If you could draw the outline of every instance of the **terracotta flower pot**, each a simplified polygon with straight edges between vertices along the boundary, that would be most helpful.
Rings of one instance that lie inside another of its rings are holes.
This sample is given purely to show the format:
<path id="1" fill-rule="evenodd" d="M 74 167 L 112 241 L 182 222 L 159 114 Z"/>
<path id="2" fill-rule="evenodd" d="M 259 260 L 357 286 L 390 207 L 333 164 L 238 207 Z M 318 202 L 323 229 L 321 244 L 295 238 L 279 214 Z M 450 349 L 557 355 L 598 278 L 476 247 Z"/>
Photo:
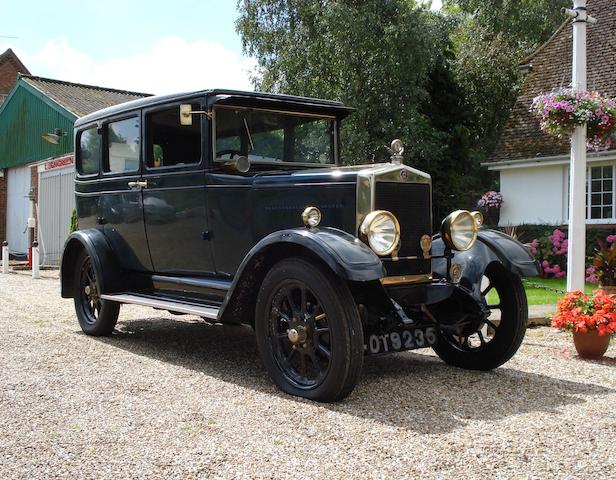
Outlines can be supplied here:
<path id="1" fill-rule="evenodd" d="M 611 336 L 609 335 L 599 336 L 597 330 L 592 330 L 585 333 L 577 332 L 573 332 L 574 345 L 579 356 L 583 358 L 596 358 L 604 355 L 608 348 Z"/>

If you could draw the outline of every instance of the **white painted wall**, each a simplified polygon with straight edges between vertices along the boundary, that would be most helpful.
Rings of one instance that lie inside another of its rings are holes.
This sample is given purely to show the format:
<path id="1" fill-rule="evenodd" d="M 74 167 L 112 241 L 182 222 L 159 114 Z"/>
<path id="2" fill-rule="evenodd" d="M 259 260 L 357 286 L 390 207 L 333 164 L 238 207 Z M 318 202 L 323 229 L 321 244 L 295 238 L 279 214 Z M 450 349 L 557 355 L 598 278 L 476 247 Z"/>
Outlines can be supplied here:
<path id="1" fill-rule="evenodd" d="M 566 216 L 567 182 L 565 165 L 548 165 L 544 166 L 505 169 L 500 171 L 500 190 L 504 198 L 504 202 L 500 212 L 499 226 L 527 224 L 547 224 L 560 225 L 566 222 Z"/>
<path id="2" fill-rule="evenodd" d="M 28 250 L 28 231 L 26 230 L 29 213 L 29 202 L 28 197 L 30 189 L 30 185 L 31 173 L 30 166 L 21 166 L 19 167 L 13 167 L 8 169 L 7 193 L 7 217 L 6 224 L 7 238 L 10 253 L 26 254 Z"/>

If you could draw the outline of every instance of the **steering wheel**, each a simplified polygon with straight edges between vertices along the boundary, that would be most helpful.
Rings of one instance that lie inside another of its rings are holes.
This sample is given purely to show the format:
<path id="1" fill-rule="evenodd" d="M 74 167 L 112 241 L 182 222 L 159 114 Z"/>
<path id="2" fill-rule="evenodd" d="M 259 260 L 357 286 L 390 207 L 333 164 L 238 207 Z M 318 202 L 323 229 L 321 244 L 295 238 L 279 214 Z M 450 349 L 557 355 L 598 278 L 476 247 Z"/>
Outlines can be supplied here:
<path id="1" fill-rule="evenodd" d="M 240 155 L 243 153 L 239 150 L 233 149 L 223 149 L 225 150 L 221 150 L 216 153 L 216 158 L 220 158 L 224 155 L 228 154 L 230 159 L 232 159 L 235 154 Z"/>

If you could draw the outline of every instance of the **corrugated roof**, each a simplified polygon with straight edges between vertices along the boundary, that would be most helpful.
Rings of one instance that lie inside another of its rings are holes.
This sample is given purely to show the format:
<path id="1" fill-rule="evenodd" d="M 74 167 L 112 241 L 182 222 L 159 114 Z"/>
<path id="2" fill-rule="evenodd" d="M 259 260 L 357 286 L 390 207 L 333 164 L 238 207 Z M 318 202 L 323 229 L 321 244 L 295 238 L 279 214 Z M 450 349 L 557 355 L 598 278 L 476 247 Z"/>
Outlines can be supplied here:
<path id="1" fill-rule="evenodd" d="M 552 38 L 535 52 L 528 62 L 532 64 L 532 70 L 527 76 L 490 162 L 544 157 L 565 154 L 570 150 L 568 142 L 557 142 L 540 130 L 539 122 L 529 110 L 534 97 L 562 86 L 569 86 L 571 82 L 572 56 L 572 25 L 568 21 L 565 26 L 560 28 Z M 610 97 L 616 97 L 616 9 L 613 0 L 588 0 L 588 13 L 598 19 L 597 24 L 588 26 L 587 49 L 588 88 Z"/>
<path id="2" fill-rule="evenodd" d="M 80 117 L 101 109 L 129 101 L 150 96 L 150 94 L 105 88 L 97 86 L 87 85 L 52 79 L 28 75 L 21 75 L 20 77 L 31 86 L 40 91 L 52 100 L 77 117 Z"/>

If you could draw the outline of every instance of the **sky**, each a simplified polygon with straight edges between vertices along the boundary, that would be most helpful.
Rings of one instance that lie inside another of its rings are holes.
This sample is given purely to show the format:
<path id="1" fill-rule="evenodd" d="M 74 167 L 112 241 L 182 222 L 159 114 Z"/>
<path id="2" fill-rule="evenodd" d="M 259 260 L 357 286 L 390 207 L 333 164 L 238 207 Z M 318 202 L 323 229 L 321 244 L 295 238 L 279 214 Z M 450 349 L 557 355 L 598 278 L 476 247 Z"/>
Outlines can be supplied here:
<path id="1" fill-rule="evenodd" d="M 243 55 L 240 36 L 235 32 L 234 23 L 237 17 L 236 0 L 149 0 L 107 0 L 103 2 L 58 0 L 3 1 L 0 23 L 0 53 L 11 47 L 33 75 L 75 82 L 147 93 L 159 94 L 219 87 L 252 90 L 250 75 L 256 64 L 255 60 Z M 432 9 L 440 8 L 440 0 L 433 0 Z"/>

